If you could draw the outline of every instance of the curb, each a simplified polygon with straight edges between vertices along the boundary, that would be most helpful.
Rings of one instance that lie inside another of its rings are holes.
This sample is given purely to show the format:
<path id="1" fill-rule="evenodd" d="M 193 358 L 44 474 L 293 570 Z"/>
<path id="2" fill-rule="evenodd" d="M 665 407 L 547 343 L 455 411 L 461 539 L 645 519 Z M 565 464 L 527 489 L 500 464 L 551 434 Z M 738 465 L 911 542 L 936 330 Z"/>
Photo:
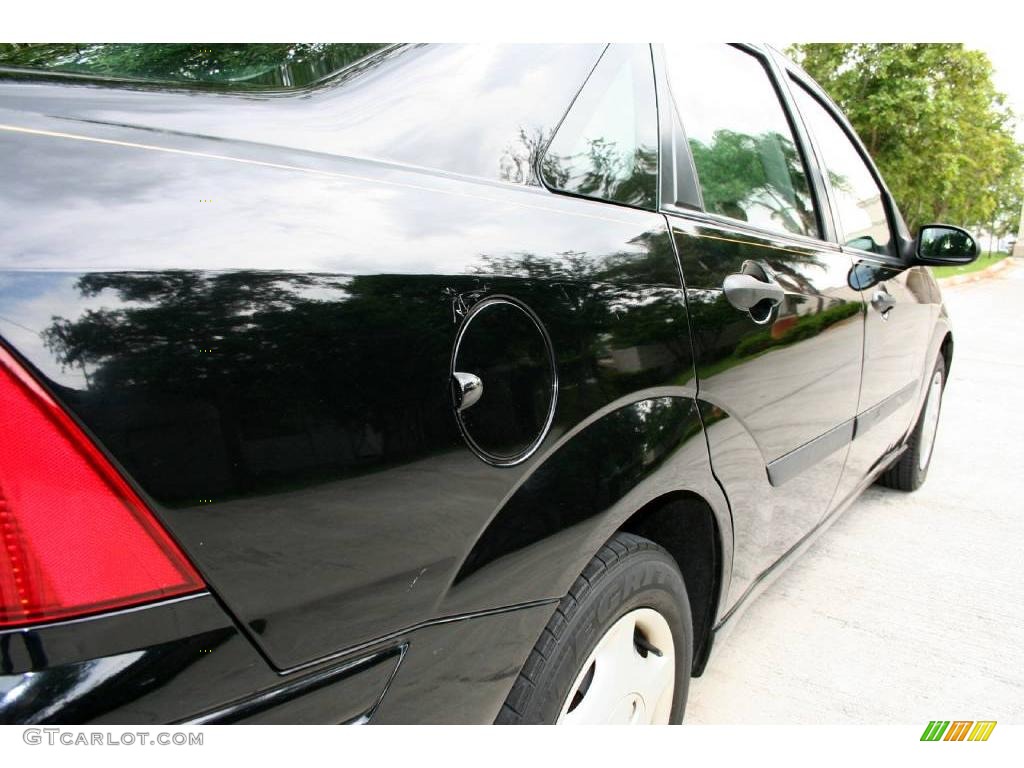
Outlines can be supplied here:
<path id="1" fill-rule="evenodd" d="M 1014 257 L 1005 257 L 986 269 L 961 275 L 956 275 L 943 278 L 936 280 L 941 287 L 947 287 L 971 283 L 991 277 L 1011 267 L 1018 260 Z"/>

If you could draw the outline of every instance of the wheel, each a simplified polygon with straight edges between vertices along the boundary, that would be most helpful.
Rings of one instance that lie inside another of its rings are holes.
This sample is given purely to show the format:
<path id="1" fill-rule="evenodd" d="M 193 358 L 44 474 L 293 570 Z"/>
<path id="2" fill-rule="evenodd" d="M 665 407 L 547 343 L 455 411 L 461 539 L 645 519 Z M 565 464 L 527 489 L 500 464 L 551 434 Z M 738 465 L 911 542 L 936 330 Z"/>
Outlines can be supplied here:
<path id="1" fill-rule="evenodd" d="M 691 616 L 684 581 L 675 560 L 655 542 L 627 533 L 617 533 L 594 557 L 560 603 L 525 664 L 497 718 L 498 723 L 548 723 L 571 724 L 598 723 L 681 723 L 688 691 L 693 647 Z"/>
<path id="2" fill-rule="evenodd" d="M 878 482 L 885 486 L 904 491 L 913 491 L 919 488 L 925 481 L 933 452 L 941 408 L 941 404 L 945 383 L 946 368 L 944 358 L 940 355 L 933 370 L 929 384 L 925 402 L 918 420 L 908 442 L 908 447 L 900 459 L 879 476 Z"/>

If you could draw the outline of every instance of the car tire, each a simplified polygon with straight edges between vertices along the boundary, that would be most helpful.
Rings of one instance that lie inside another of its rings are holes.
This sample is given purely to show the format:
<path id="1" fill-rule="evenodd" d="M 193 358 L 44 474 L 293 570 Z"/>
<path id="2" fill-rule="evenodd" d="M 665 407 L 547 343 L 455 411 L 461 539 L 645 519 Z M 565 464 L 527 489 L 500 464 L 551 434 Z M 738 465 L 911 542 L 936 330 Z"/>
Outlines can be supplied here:
<path id="1" fill-rule="evenodd" d="M 685 707 L 692 663 L 693 641 L 691 616 L 684 580 L 673 557 L 656 543 L 632 534 L 619 532 L 601 548 L 561 601 L 523 667 L 495 722 L 506 724 L 641 722 L 681 723 Z"/>
<path id="2" fill-rule="evenodd" d="M 892 465 L 879 476 L 878 483 L 887 487 L 907 492 L 917 490 L 925 482 L 932 457 L 941 409 L 942 396 L 946 382 L 946 367 L 944 358 L 940 355 L 936 363 L 929 381 L 927 395 L 916 424 L 907 444 L 907 448 L 899 460 Z"/>

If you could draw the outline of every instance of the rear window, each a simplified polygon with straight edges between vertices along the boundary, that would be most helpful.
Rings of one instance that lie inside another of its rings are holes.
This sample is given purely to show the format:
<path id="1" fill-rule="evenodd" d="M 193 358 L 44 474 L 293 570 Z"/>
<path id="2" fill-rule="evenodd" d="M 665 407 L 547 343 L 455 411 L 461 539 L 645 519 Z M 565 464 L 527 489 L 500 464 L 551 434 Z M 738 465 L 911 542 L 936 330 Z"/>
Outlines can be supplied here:
<path id="1" fill-rule="evenodd" d="M 198 83 L 262 87 L 301 87 L 315 83 L 385 46 L 379 43 L 369 43 L 171 44 L 4 43 L 0 45 L 0 66 L 32 68 L 98 76 L 167 82 Z"/>

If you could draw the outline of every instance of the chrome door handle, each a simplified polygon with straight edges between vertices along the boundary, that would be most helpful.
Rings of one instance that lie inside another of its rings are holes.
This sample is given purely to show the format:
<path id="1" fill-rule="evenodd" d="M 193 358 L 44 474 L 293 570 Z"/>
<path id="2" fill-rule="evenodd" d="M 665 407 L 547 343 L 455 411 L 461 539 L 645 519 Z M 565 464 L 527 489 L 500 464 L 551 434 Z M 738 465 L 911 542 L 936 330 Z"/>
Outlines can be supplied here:
<path id="1" fill-rule="evenodd" d="M 726 276 L 723 285 L 725 295 L 730 304 L 740 310 L 748 310 L 765 300 L 769 301 L 772 306 L 778 305 L 785 297 L 785 290 L 776 283 L 759 279 L 749 274 L 738 273 Z"/>
<path id="2" fill-rule="evenodd" d="M 874 309 L 880 313 L 886 320 L 889 312 L 896 306 L 896 299 L 883 288 L 874 292 L 871 299 L 871 303 Z"/>
<path id="3" fill-rule="evenodd" d="M 453 400 L 456 411 L 461 412 L 471 407 L 479 400 L 483 393 L 483 384 L 480 378 L 474 374 L 455 371 L 452 375 L 452 392 Z"/>

